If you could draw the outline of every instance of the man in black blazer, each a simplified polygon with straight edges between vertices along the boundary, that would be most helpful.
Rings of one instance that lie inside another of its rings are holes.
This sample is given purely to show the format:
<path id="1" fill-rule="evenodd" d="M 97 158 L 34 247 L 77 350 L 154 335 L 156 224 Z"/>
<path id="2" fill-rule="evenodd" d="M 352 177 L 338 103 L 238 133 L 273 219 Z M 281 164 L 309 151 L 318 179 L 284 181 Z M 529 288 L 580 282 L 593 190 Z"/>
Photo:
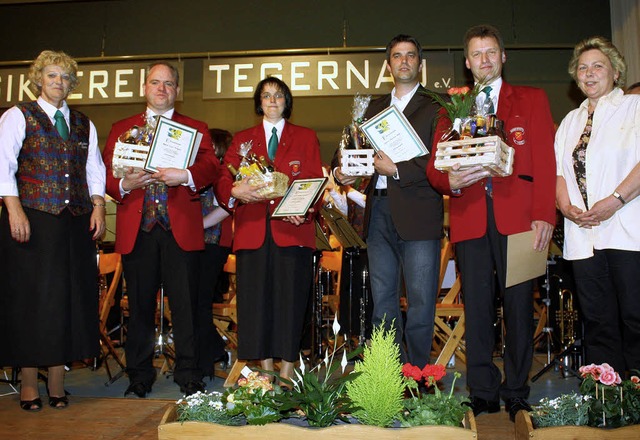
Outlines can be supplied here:
<path id="1" fill-rule="evenodd" d="M 392 324 L 396 331 L 396 340 L 401 348 L 401 360 L 423 368 L 429 361 L 434 321 L 436 296 L 438 291 L 440 240 L 443 235 L 443 198 L 430 186 L 425 173 L 429 155 L 395 163 L 381 150 L 374 159 L 375 172 L 365 192 L 367 197 L 364 224 L 369 259 L 371 288 L 374 304 L 372 323 L 377 326 L 384 318 L 387 328 Z M 395 86 L 390 94 L 372 101 L 364 117 L 371 118 L 392 104 L 403 112 L 427 148 L 431 150 L 434 122 L 438 109 L 418 82 L 422 68 L 422 48 L 416 39 L 407 35 L 396 35 L 387 46 L 387 69 L 393 77 Z M 354 183 L 355 178 L 343 175 L 339 167 L 338 151 L 332 162 L 334 175 L 341 184 Z M 408 308 L 404 327 L 399 302 L 402 283 L 406 292 Z M 403 333 L 407 349 L 402 344 Z"/>

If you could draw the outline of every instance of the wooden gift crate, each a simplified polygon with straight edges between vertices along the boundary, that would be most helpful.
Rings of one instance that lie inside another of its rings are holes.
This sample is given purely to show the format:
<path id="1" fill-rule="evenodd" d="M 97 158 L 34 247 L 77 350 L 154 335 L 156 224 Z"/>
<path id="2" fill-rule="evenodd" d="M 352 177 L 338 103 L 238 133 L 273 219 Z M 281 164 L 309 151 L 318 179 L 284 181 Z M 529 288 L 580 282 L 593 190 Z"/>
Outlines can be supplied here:
<path id="1" fill-rule="evenodd" d="M 341 152 L 341 172 L 348 176 L 370 176 L 374 175 L 373 157 L 375 153 L 373 149 L 343 149 Z"/>
<path id="2" fill-rule="evenodd" d="M 115 178 L 122 178 L 124 175 L 124 170 L 130 167 L 143 169 L 151 146 L 145 145 L 125 143 L 118 141 L 115 145 L 112 163 L 112 169 Z"/>
<path id="3" fill-rule="evenodd" d="M 437 145 L 435 164 L 435 168 L 439 170 L 446 171 L 450 170 L 454 164 L 459 163 L 461 169 L 479 165 L 490 169 L 495 176 L 508 176 L 512 174 L 515 150 L 502 141 L 498 136 L 489 136 L 478 138 L 470 138 L 456 141 L 440 142 Z"/>

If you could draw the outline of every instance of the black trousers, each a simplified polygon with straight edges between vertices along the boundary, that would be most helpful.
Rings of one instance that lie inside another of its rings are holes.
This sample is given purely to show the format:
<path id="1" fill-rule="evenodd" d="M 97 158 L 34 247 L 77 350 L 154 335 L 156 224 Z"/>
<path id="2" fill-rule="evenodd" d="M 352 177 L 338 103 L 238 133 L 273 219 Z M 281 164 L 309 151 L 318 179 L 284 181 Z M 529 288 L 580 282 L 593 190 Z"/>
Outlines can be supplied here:
<path id="1" fill-rule="evenodd" d="M 573 261 L 574 274 L 584 327 L 584 344 L 587 363 L 608 363 L 621 375 L 627 370 L 640 369 L 640 252 L 609 249 L 594 251 L 594 257 Z"/>
<path id="2" fill-rule="evenodd" d="M 214 372 L 214 362 L 225 355 L 225 343 L 213 324 L 213 314 L 212 305 L 214 301 L 215 290 L 225 263 L 230 252 L 229 248 L 219 246 L 215 244 L 205 244 L 205 250 L 198 252 L 199 258 L 199 284 L 197 302 L 196 336 L 198 356 L 198 365 L 202 376 L 212 376 Z"/>
<path id="3" fill-rule="evenodd" d="M 527 398 L 529 393 L 528 376 L 532 364 L 533 352 L 533 281 L 525 282 L 505 289 L 507 246 L 507 237 L 497 232 L 491 199 L 487 197 L 488 203 L 488 220 L 487 233 L 481 238 L 456 243 L 456 254 L 461 274 L 466 326 L 467 383 L 471 396 L 493 401 L 518 397 Z M 503 382 L 500 371 L 493 361 L 493 351 L 496 343 L 494 324 L 496 318 L 495 293 L 500 292 L 503 296 L 503 314 L 506 331 Z M 498 290 L 494 283 L 498 280 Z"/>
<path id="4" fill-rule="evenodd" d="M 126 370 L 132 383 L 139 382 L 151 385 L 155 379 L 155 370 L 153 366 L 155 327 L 155 316 L 157 304 L 157 293 L 161 286 L 169 300 L 176 356 L 174 371 L 174 382 L 185 386 L 188 382 L 201 379 L 201 374 L 197 364 L 195 329 L 195 313 L 198 288 L 198 252 L 183 251 L 176 242 L 171 231 L 167 231 L 157 225 L 149 232 L 139 231 L 133 252 L 123 256 L 124 275 L 127 283 L 130 313 L 125 351 L 127 366 Z"/>

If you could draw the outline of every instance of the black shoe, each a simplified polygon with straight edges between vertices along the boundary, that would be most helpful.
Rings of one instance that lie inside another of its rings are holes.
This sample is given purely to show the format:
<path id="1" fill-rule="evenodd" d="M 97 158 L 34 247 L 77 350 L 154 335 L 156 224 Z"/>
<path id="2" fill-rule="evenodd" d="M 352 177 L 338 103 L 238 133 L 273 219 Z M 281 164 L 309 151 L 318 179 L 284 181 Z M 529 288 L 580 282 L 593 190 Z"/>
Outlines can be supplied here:
<path id="1" fill-rule="evenodd" d="M 184 385 L 180 385 L 180 390 L 185 396 L 189 396 L 194 394 L 198 392 L 205 392 L 205 383 L 201 381 L 190 381 Z"/>
<path id="2" fill-rule="evenodd" d="M 125 398 L 129 394 L 134 394 L 140 398 L 146 398 L 147 393 L 151 391 L 151 387 L 146 385 L 141 382 L 132 382 L 124 393 Z"/>
<path id="3" fill-rule="evenodd" d="M 38 398 L 31 400 L 20 400 L 20 407 L 24 410 L 30 412 L 37 412 L 41 410 L 43 405 L 41 400 L 38 396 Z"/>
<path id="4" fill-rule="evenodd" d="M 511 422 L 515 422 L 515 417 L 517 413 L 521 410 L 532 411 L 532 408 L 525 398 L 515 397 L 511 398 L 505 400 L 505 411 L 509 412 L 509 417 Z"/>
<path id="5" fill-rule="evenodd" d="M 500 401 L 491 401 L 487 400 L 474 396 L 470 396 L 470 402 L 464 404 L 468 405 L 472 410 L 475 417 L 485 412 L 490 413 L 495 413 L 500 411 Z"/>
<path id="6" fill-rule="evenodd" d="M 64 394 L 64 395 L 60 397 L 52 396 L 51 395 L 48 388 L 47 389 L 47 394 L 49 398 L 49 406 L 56 409 L 63 409 L 69 406 L 69 401 L 67 397 L 69 394 L 65 389 Z"/>

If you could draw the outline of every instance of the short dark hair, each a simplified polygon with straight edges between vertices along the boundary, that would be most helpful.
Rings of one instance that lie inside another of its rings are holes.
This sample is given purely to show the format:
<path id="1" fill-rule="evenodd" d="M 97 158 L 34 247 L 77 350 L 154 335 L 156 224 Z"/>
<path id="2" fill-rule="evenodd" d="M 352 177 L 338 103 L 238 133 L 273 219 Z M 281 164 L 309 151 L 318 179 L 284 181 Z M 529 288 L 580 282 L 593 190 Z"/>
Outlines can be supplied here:
<path id="1" fill-rule="evenodd" d="M 634 89 L 639 88 L 640 88 L 640 82 L 636 82 L 627 87 L 626 92 L 628 92 Z"/>
<path id="2" fill-rule="evenodd" d="M 417 49 L 419 57 L 419 61 L 422 61 L 423 57 L 423 52 L 422 48 L 420 44 L 416 38 L 409 35 L 403 34 L 398 34 L 389 42 L 386 48 L 386 58 L 387 62 L 390 62 L 391 51 L 397 44 L 405 42 L 411 43 L 415 45 Z"/>
<path id="3" fill-rule="evenodd" d="M 148 76 L 152 68 L 158 66 L 165 66 L 170 69 L 175 80 L 176 86 L 179 86 L 179 72 L 177 68 L 172 64 L 167 61 L 158 61 L 147 65 L 145 72 L 145 83 Z"/>
<path id="4" fill-rule="evenodd" d="M 233 136 L 229 131 L 223 129 L 215 128 L 211 128 L 209 131 L 214 145 L 214 149 L 216 157 L 221 160 L 224 156 L 229 146 L 231 145 Z"/>
<path id="5" fill-rule="evenodd" d="M 491 25 L 485 24 L 481 24 L 469 28 L 465 34 L 464 39 L 464 54 L 466 58 L 468 55 L 468 46 L 471 39 L 476 38 L 494 38 L 497 42 L 499 46 L 501 53 L 504 53 L 504 44 L 503 39 L 498 29 Z"/>
<path id="6" fill-rule="evenodd" d="M 289 119 L 293 109 L 293 98 L 289 88 L 285 82 L 276 77 L 268 76 L 258 83 L 255 89 L 253 98 L 254 98 L 255 111 L 258 116 L 263 116 L 264 114 L 261 106 L 262 102 L 261 96 L 264 86 L 268 84 L 275 87 L 285 95 L 285 108 L 282 115 L 285 119 Z"/>

